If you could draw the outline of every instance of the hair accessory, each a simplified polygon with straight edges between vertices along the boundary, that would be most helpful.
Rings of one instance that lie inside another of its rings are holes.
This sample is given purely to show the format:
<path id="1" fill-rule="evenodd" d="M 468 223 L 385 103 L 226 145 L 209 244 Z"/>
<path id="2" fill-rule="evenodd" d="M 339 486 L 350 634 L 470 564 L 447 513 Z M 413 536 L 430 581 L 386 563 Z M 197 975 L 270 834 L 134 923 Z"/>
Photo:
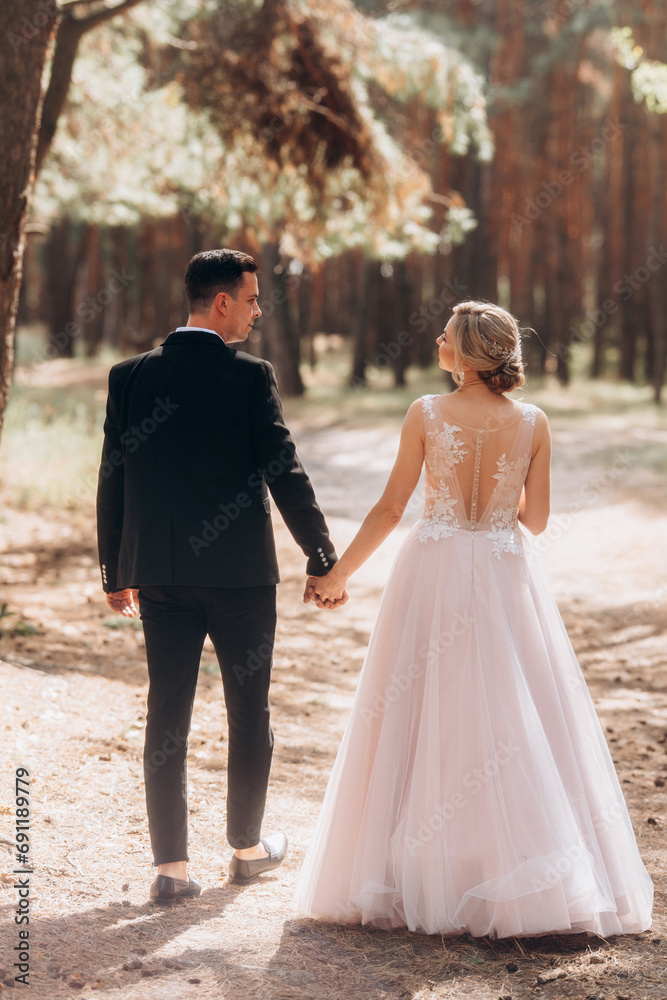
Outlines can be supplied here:
<path id="1" fill-rule="evenodd" d="M 490 341 L 481 331 L 479 331 L 481 339 L 491 355 L 499 360 L 503 362 L 517 362 L 521 361 L 521 345 L 519 341 L 513 349 L 504 348 L 499 344 Z"/>

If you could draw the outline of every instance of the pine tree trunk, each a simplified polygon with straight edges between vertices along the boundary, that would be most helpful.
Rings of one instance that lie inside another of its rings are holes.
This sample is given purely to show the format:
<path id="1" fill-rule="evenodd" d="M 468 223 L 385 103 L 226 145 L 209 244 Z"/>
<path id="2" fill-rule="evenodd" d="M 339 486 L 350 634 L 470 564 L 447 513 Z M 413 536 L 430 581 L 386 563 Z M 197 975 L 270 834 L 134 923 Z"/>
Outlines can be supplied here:
<path id="1" fill-rule="evenodd" d="M 84 256 L 85 240 L 81 224 L 73 225 L 69 217 L 64 217 L 52 227 L 44 250 L 45 272 L 45 296 L 47 304 L 47 324 L 49 332 L 49 340 L 46 354 L 47 358 L 74 357 L 76 341 L 81 339 L 83 328 L 81 318 L 86 308 L 75 309 L 75 294 L 78 270 Z"/>
<path id="2" fill-rule="evenodd" d="M 324 288 L 321 327 L 327 333 L 339 332 L 338 305 L 339 269 L 340 258 L 328 258 L 323 265 L 323 274 Z"/>
<path id="3" fill-rule="evenodd" d="M 272 242 L 265 245 L 262 252 L 261 269 L 263 277 L 260 289 L 260 307 L 265 315 L 261 322 L 267 348 L 268 359 L 274 367 L 280 391 L 283 396 L 302 396 L 305 388 L 300 373 L 300 352 L 299 333 L 290 309 L 286 270 L 277 271 L 281 264 L 278 242 Z"/>
<path id="4" fill-rule="evenodd" d="M 139 277 L 138 299 L 135 304 L 132 328 L 130 334 L 133 353 L 140 353 L 151 350 L 156 339 L 165 333 L 164 329 L 159 327 L 157 319 L 158 287 L 157 280 L 158 276 L 157 271 L 158 267 L 156 229 L 158 224 L 155 220 L 143 219 L 140 224 L 137 241 L 137 269 Z"/>
<path id="5" fill-rule="evenodd" d="M 405 335 L 410 336 L 409 317 L 412 311 L 414 292 L 414 287 L 409 270 L 408 260 L 399 260 L 394 265 L 394 294 L 395 308 L 394 313 L 396 321 L 390 347 L 391 347 L 392 365 L 394 373 L 394 383 L 397 388 L 406 385 L 406 372 L 410 362 L 411 354 L 410 344 Z"/>
<path id="6" fill-rule="evenodd" d="M 375 293 L 378 280 L 380 280 L 379 265 L 364 258 L 359 269 L 359 287 L 358 308 L 354 330 L 352 370 L 349 379 L 349 385 L 356 387 L 365 386 L 367 382 L 367 367 L 369 362 L 370 344 L 369 329 L 371 314 L 376 298 Z"/>
<path id="7" fill-rule="evenodd" d="M 0 186 L 3 195 L 0 201 L 0 433 L 2 426 L 13 365 L 15 322 L 24 253 L 26 213 L 33 187 L 35 154 L 43 100 L 42 79 L 56 23 L 39 0 L 4 0 L 0 6 L 0 37 L 4 41 L 0 63 Z"/>
<path id="8" fill-rule="evenodd" d="M 660 235 L 665 232 L 664 226 L 666 211 L 665 184 L 667 180 L 665 166 L 665 137 L 666 130 L 660 116 L 654 113 L 650 119 L 649 145 L 650 149 L 649 164 L 651 177 L 652 197 L 649 228 L 649 248 L 658 248 Z M 651 328 L 651 343 L 653 350 L 653 376 L 651 380 L 654 391 L 654 399 L 657 404 L 661 404 L 667 364 L 667 298 L 665 294 L 665 280 L 661 275 L 653 273 L 649 279 L 647 289 Z"/>
<path id="9" fill-rule="evenodd" d="M 85 352 L 87 357 L 91 358 L 96 356 L 101 345 L 104 327 L 104 315 L 111 299 L 104 287 L 104 277 L 101 242 L 101 233 L 99 225 L 92 224 L 87 226 L 84 240 L 85 252 L 83 271 L 84 280 L 83 291 L 82 316 L 83 320 L 82 329 Z"/>
<path id="10" fill-rule="evenodd" d="M 119 349 L 124 349 L 126 342 L 127 314 L 127 294 L 125 290 L 114 296 L 104 314 L 103 341 L 113 347 Z M 120 226 L 113 226 L 109 231 L 109 239 L 111 271 L 123 275 L 128 274 L 128 231 L 126 227 Z"/>
<path id="11" fill-rule="evenodd" d="M 298 297 L 298 324 L 300 341 L 305 347 L 311 371 L 316 368 L 316 355 L 314 346 L 315 330 L 313 323 L 313 273 L 305 267 L 299 278 L 297 293 Z"/>

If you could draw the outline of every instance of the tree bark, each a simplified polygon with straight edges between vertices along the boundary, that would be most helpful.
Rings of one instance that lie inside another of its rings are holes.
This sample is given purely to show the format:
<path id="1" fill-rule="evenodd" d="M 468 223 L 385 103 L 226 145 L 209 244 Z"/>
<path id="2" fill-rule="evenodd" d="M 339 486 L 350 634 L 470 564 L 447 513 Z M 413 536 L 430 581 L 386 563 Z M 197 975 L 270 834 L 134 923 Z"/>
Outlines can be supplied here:
<path id="1" fill-rule="evenodd" d="M 97 356 L 102 340 L 104 325 L 104 314 L 108 305 L 104 292 L 104 279 L 100 225 L 90 224 L 86 228 L 83 242 L 84 248 L 84 258 L 81 269 L 83 299 L 82 304 L 82 330 L 85 353 L 90 358 Z"/>
<path id="2" fill-rule="evenodd" d="M 127 293 L 115 294 L 104 314 L 104 325 L 103 338 L 105 342 L 114 347 L 124 351 L 127 346 L 127 316 L 128 310 Z M 110 231 L 110 244 L 111 266 L 122 274 L 128 270 L 128 229 L 123 226 L 113 226 Z"/>
<path id="3" fill-rule="evenodd" d="M 24 253 L 26 213 L 33 186 L 35 155 L 43 102 L 42 79 L 55 27 L 55 20 L 46 14 L 39 0 L 4 0 L 0 7 L 0 37 L 4 42 L 0 74 L 0 188 L 4 194 L 0 202 L 0 433 L 2 428 L 13 364 L 15 322 Z"/>
<path id="4" fill-rule="evenodd" d="M 52 228 L 44 249 L 45 271 L 45 295 L 47 310 L 48 342 L 46 358 L 73 357 L 76 339 L 81 332 L 81 324 L 75 321 L 75 288 L 78 269 L 83 259 L 85 242 L 79 227 L 73 226 L 69 217 L 63 217 Z"/>
<path id="5" fill-rule="evenodd" d="M 369 327 L 372 309 L 375 303 L 377 284 L 381 280 L 378 262 L 363 259 L 359 267 L 360 292 L 358 300 L 358 307 L 354 329 L 352 370 L 349 377 L 349 384 L 355 388 L 367 385 L 366 369 L 368 364 L 369 342 Z"/>
<path id="6" fill-rule="evenodd" d="M 663 227 L 666 213 L 665 185 L 666 175 L 664 153 L 665 130 L 661 117 L 654 113 L 650 116 L 649 137 L 650 158 L 649 163 L 652 191 L 652 201 L 650 209 L 649 236 L 650 247 L 655 249 L 659 244 L 660 233 L 665 231 Z M 648 309 L 650 317 L 653 370 L 652 382 L 655 402 L 661 404 L 667 364 L 667 317 L 665 309 L 667 305 L 664 287 L 665 280 L 652 273 L 648 283 Z"/>
<path id="7" fill-rule="evenodd" d="M 402 335 L 410 333 L 409 317 L 411 313 L 414 299 L 414 287 L 409 270 L 409 261 L 399 260 L 394 265 L 394 297 L 395 309 L 394 313 L 395 321 L 391 344 L 392 365 L 394 373 L 394 382 L 396 387 L 403 387 L 406 383 L 406 372 L 411 359 L 410 345 L 401 343 L 398 338 Z"/>
<path id="8" fill-rule="evenodd" d="M 285 270 L 277 271 L 281 264 L 278 242 L 266 243 L 262 252 L 261 269 L 263 277 L 260 287 L 260 306 L 265 317 L 261 321 L 269 360 L 275 368 L 277 380 L 282 396 L 302 396 L 305 388 L 300 375 L 300 351 L 299 334 L 290 309 L 287 285 L 287 276 Z"/>
<path id="9" fill-rule="evenodd" d="M 306 346 L 309 365 L 312 371 L 316 366 L 316 355 L 314 345 L 315 330 L 313 324 L 313 274 L 305 267 L 299 278 L 297 291 L 298 305 L 298 326 L 300 343 Z"/>

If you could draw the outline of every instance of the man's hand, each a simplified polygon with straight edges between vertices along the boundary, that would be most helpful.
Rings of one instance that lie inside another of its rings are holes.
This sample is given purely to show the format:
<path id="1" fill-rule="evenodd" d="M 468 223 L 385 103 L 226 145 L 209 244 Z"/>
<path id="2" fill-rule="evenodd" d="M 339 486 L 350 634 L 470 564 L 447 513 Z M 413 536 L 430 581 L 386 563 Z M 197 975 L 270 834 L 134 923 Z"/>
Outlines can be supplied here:
<path id="1" fill-rule="evenodd" d="M 306 582 L 303 599 L 303 603 L 307 603 L 311 600 L 315 602 L 318 608 L 325 609 L 332 609 L 344 605 L 348 600 L 348 594 L 344 589 L 342 595 L 334 600 L 322 600 L 318 595 L 315 588 L 317 583 L 321 578 L 318 577 L 308 576 Z"/>
<path id="2" fill-rule="evenodd" d="M 125 589 L 120 591 L 108 594 L 106 596 L 107 603 L 113 612 L 120 614 L 126 617 L 135 617 L 139 615 L 139 610 L 137 605 L 138 597 L 138 590 Z"/>

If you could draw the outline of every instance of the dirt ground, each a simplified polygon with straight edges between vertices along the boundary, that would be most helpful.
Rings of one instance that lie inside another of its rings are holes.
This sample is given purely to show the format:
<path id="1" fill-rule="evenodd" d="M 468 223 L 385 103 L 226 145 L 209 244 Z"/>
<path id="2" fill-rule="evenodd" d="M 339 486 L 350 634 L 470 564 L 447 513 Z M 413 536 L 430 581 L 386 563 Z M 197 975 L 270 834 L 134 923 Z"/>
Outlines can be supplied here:
<path id="1" fill-rule="evenodd" d="M 23 995 L 40 998 L 104 996 L 108 1000 L 262 997 L 271 1000 L 474 998 L 667 999 L 665 801 L 667 774 L 667 690 L 665 675 L 667 513 L 664 488 L 665 423 L 614 412 L 597 419 L 557 392 L 544 399 L 554 430 L 554 511 L 550 530 L 536 542 L 589 685 L 625 791 L 641 853 L 657 888 L 653 928 L 644 934 L 605 940 L 581 935 L 498 941 L 346 928 L 294 918 L 289 901 L 345 724 L 385 576 L 409 525 L 419 516 L 419 501 L 411 504 L 403 523 L 351 582 L 349 605 L 331 614 L 302 604 L 303 557 L 276 516 L 282 578 L 272 700 L 275 747 L 265 831 L 285 830 L 291 845 L 286 863 L 260 883 L 240 889 L 224 881 L 231 851 L 224 842 L 226 723 L 220 680 L 211 646 L 205 646 L 189 750 L 191 872 L 203 885 L 202 898 L 169 911 L 146 906 L 152 869 L 144 805 L 141 756 L 147 684 L 141 630 L 110 615 L 100 589 L 91 504 L 71 513 L 51 506 L 21 507 L 6 480 L 0 526 L 0 603 L 8 605 L 0 622 L 0 678 L 4 708 L 0 730 L 3 770 L 0 792 L 0 909 L 0 993 L 11 997 L 23 987 L 13 985 L 17 895 L 12 868 L 14 769 L 23 766 L 30 770 L 32 807 L 31 858 L 30 988 Z M 395 453 L 399 420 L 312 420 L 306 407 L 287 407 L 293 432 L 340 552 L 381 490 Z"/>

